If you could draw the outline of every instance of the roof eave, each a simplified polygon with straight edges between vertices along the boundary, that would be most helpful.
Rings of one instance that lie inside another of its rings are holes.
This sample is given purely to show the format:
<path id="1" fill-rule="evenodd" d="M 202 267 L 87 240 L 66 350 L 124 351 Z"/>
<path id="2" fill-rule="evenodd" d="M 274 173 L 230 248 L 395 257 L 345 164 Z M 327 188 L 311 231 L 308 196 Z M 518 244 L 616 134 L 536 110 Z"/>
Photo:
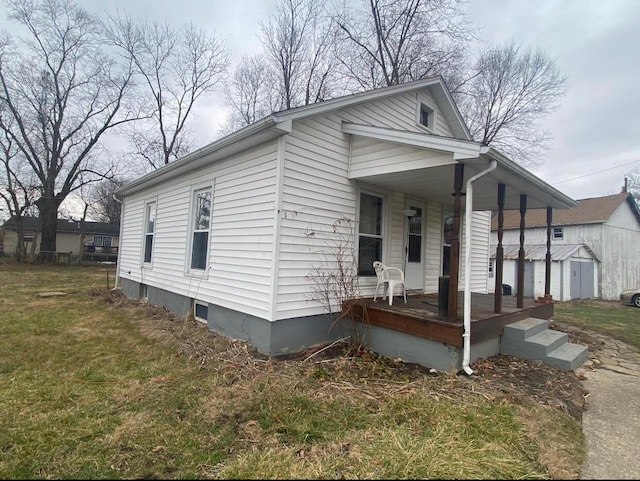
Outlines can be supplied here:
<path id="1" fill-rule="evenodd" d="M 118 199 L 160 183 L 167 178 L 186 173 L 191 171 L 206 163 L 211 162 L 232 154 L 237 153 L 272 139 L 291 132 L 291 120 L 278 118 L 271 115 L 201 148 L 176 161 L 172 162 L 133 181 L 116 190 L 114 194 Z"/>
<path id="2" fill-rule="evenodd" d="M 548 205 L 557 208 L 563 208 L 568 209 L 578 206 L 577 201 L 554 188 L 544 181 L 516 163 L 497 150 L 491 147 L 485 147 L 482 153 L 490 158 L 497 161 L 499 166 L 506 171 L 524 179 L 538 190 L 545 193 L 548 199 Z"/>

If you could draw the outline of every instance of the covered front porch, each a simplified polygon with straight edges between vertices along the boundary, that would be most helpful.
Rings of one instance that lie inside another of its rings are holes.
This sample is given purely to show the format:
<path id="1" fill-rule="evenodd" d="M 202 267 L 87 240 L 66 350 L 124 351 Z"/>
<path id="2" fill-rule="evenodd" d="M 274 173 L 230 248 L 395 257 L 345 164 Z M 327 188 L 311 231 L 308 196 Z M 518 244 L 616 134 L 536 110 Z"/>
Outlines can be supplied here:
<path id="1" fill-rule="evenodd" d="M 443 312 L 442 306 L 437 294 L 408 293 L 406 303 L 399 297 L 395 299 L 391 307 L 387 300 L 368 298 L 350 300 L 344 304 L 342 314 L 352 319 L 367 325 L 377 326 L 462 348 L 464 327 L 463 316 L 463 292 L 458 295 L 458 312 L 456 321 L 450 321 L 447 312 Z M 471 293 L 471 345 L 499 337 L 502 333 L 505 325 L 531 317 L 549 320 L 553 315 L 553 303 L 540 303 L 531 298 L 524 298 L 523 307 L 517 307 L 517 298 L 513 296 L 503 296 L 501 314 L 494 313 L 495 296 L 491 294 Z"/>
<path id="2" fill-rule="evenodd" d="M 564 370 L 574 370 L 587 360 L 588 347 L 570 343 L 566 333 L 548 329 L 553 310 L 553 303 L 524 298 L 523 307 L 518 307 L 517 298 L 510 296 L 503 298 L 504 303 L 501 315 L 493 312 L 495 297 L 491 294 L 471 293 L 472 307 L 470 311 L 471 321 L 464 322 L 466 315 L 460 316 L 453 322 L 448 320 L 448 315 L 442 312 L 442 304 L 434 294 L 415 294 L 408 295 L 406 304 L 401 297 L 391 307 L 386 300 L 367 298 L 349 300 L 343 304 L 343 316 L 351 325 L 350 333 L 357 332 L 361 343 L 370 349 L 388 357 L 418 364 L 441 371 L 456 373 L 461 370 L 471 375 L 470 363 L 502 353 L 537 361 Z M 464 336 L 470 331 L 470 336 Z"/>
<path id="3" fill-rule="evenodd" d="M 500 338 L 506 325 L 530 318 L 545 323 L 554 314 L 549 293 L 550 279 L 552 210 L 572 208 L 575 202 L 494 149 L 472 142 L 417 132 L 401 131 L 364 125 L 343 124 L 343 131 L 352 136 L 349 178 L 356 181 L 367 195 L 361 194 L 358 240 L 358 266 L 361 276 L 374 260 L 409 271 L 413 260 L 419 268 L 423 282 L 416 293 L 404 301 L 398 298 L 391 307 L 382 300 L 375 302 L 367 297 L 375 285 L 361 277 L 361 286 L 365 285 L 362 298 L 346 302 L 343 313 L 371 331 L 369 344 L 377 352 L 441 369 L 463 369 L 470 375 L 469 363 L 476 359 L 493 355 L 500 351 Z M 525 211 L 529 208 L 547 208 L 547 243 L 545 296 L 540 303 L 523 295 Z M 521 216 L 519 256 L 514 297 L 502 294 L 503 265 L 502 226 L 504 211 L 509 209 L 519 210 Z M 488 279 L 490 216 L 484 215 L 474 220 L 474 213 L 497 213 L 499 227 L 496 263 L 492 279 Z M 488 284 L 495 282 L 495 294 L 489 294 Z M 438 281 L 444 277 L 447 281 L 446 290 Z"/>

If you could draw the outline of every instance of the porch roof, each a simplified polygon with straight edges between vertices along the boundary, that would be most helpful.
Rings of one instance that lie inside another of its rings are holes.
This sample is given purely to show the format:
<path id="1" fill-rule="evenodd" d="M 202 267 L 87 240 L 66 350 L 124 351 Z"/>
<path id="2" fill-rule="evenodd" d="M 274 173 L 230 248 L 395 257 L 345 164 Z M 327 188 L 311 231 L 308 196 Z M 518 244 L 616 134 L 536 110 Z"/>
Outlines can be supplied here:
<path id="1" fill-rule="evenodd" d="M 554 188 L 495 149 L 474 142 L 423 133 L 350 123 L 343 123 L 342 132 L 364 139 L 370 139 L 383 143 L 391 143 L 425 151 L 424 159 L 416 159 L 414 155 L 409 159 L 378 163 L 375 168 L 356 168 L 365 164 L 364 159 L 355 151 L 352 156 L 349 177 L 390 190 L 401 191 L 409 195 L 439 202 L 449 207 L 454 204 L 453 187 L 455 164 L 464 163 L 464 186 L 469 178 L 488 168 L 493 159 L 498 163 L 496 169 L 473 183 L 473 210 L 497 210 L 498 184 L 505 184 L 505 209 L 520 209 L 520 194 L 527 195 L 527 209 L 551 207 L 555 209 L 568 209 L 577 205 L 576 201 Z M 433 156 L 434 151 L 444 155 Z"/>

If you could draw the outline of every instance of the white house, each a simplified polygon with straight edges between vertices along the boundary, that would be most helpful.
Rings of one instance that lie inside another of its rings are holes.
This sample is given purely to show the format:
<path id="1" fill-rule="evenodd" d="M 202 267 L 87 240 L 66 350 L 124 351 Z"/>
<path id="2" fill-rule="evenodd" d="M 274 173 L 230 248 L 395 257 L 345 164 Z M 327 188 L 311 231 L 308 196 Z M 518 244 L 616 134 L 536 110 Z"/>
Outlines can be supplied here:
<path id="1" fill-rule="evenodd" d="M 377 283 L 371 263 L 377 260 L 406 270 L 407 287 L 425 293 L 438 291 L 438 279 L 449 266 L 450 247 L 443 231 L 457 209 L 474 213 L 460 222 L 469 226 L 470 237 L 462 233 L 461 258 L 468 252 L 468 268 L 460 261 L 460 283 L 468 272 L 470 290 L 486 293 L 489 252 L 490 209 L 495 209 L 497 184 L 507 184 L 505 208 L 516 208 L 522 194 L 528 197 L 531 208 L 570 208 L 575 202 L 493 149 L 474 143 L 442 79 L 438 77 L 351 95 L 273 114 L 121 188 L 116 194 L 123 204 L 117 284 L 131 297 L 145 297 L 180 314 L 194 309 L 196 318 L 207 323 L 212 330 L 251 342 L 259 351 L 271 355 L 293 352 L 340 336 L 320 303 L 314 300 L 313 272 L 320 266 L 336 264 L 329 253 L 338 239 L 333 226 L 341 218 L 354 229 L 347 232 L 348 252 L 355 253 L 360 294 L 372 297 Z M 462 188 L 474 190 L 463 198 Z M 385 331 L 386 340 L 393 334 Z"/>
<path id="2" fill-rule="evenodd" d="M 617 194 L 578 200 L 578 205 L 572 209 L 553 212 L 551 243 L 552 259 L 555 273 L 552 277 L 552 295 L 554 299 L 564 301 L 572 299 L 599 298 L 610 300 L 617 300 L 623 290 L 640 285 L 640 212 L 631 194 L 624 191 Z M 525 245 L 526 254 L 524 295 L 541 296 L 544 292 L 544 273 L 540 268 L 541 254 L 539 246 L 546 243 L 546 209 L 531 209 L 526 212 Z M 503 241 L 505 252 L 504 282 L 517 290 L 517 281 L 512 274 L 515 269 L 508 264 L 507 251 L 512 250 L 511 258 L 518 257 L 514 251 L 519 241 L 519 213 L 515 211 L 505 211 Z M 495 216 L 492 222 L 491 242 L 494 247 L 497 242 L 497 220 Z"/>

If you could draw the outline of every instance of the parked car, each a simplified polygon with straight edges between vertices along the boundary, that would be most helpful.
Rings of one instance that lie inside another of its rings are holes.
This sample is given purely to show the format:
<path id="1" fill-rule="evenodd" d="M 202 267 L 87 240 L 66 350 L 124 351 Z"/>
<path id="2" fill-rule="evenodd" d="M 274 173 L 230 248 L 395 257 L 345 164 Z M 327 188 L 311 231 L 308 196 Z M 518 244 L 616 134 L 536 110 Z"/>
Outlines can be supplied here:
<path id="1" fill-rule="evenodd" d="M 631 289 L 623 291 L 620 296 L 621 302 L 625 305 L 630 305 L 635 306 L 640 308 L 640 288 L 634 288 L 636 289 Z"/>

